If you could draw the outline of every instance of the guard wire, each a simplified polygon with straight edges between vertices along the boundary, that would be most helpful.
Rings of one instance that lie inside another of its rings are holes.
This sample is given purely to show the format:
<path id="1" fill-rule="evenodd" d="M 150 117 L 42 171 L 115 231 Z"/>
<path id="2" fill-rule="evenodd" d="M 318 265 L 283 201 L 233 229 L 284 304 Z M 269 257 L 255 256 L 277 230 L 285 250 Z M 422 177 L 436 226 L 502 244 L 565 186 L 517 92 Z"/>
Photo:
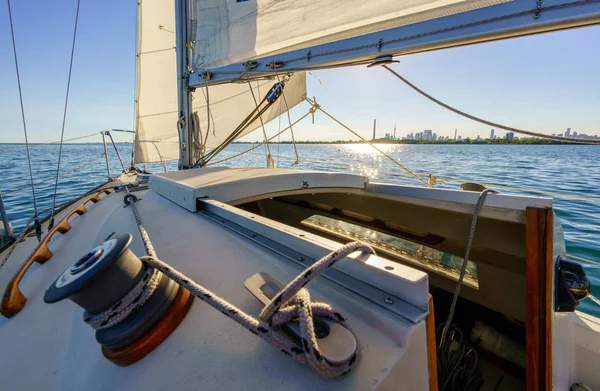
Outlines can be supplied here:
<path id="1" fill-rule="evenodd" d="M 61 133 L 57 166 L 56 171 L 56 177 L 52 204 L 52 208 L 48 226 L 48 230 L 51 230 L 54 226 L 54 210 L 56 203 L 56 199 L 58 182 L 61 159 L 64 134 L 67 113 L 69 96 L 74 54 L 77 32 L 78 23 L 80 6 L 81 0 L 78 0 L 77 4 L 74 27 L 71 51 L 70 57 L 70 61 L 67 84 L 63 115 Z"/>
<path id="2" fill-rule="evenodd" d="M 33 202 L 34 210 L 34 225 L 38 242 L 41 242 L 42 230 L 41 224 L 39 220 L 33 177 L 31 163 L 31 162 L 25 116 L 19 70 L 17 53 L 14 32 L 13 22 L 12 17 L 11 4 L 10 0 L 7 0 L 9 20 L 11 34 L 15 65 L 19 96 L 21 113 L 23 125 L 24 134 L 26 145 L 27 157 Z"/>

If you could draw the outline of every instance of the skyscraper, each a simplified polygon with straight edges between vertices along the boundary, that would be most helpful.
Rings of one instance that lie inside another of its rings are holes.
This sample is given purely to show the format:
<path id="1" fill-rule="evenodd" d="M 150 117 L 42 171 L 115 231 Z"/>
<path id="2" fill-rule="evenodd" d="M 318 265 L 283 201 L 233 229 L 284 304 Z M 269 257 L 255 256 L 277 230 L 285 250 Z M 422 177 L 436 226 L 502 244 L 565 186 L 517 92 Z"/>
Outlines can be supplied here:
<path id="1" fill-rule="evenodd" d="M 567 128 L 567 129 L 564 135 L 565 137 L 569 137 L 571 134 L 571 128 Z"/>
<path id="2" fill-rule="evenodd" d="M 457 139 L 457 129 L 455 129 L 454 141 L 455 140 Z"/>
<path id="3" fill-rule="evenodd" d="M 490 134 L 490 140 L 493 140 L 494 138 L 494 129 L 491 129 Z"/>
<path id="4" fill-rule="evenodd" d="M 396 122 L 394 125 L 394 131 L 393 136 L 395 140 L 396 138 Z"/>
<path id="5" fill-rule="evenodd" d="M 510 132 L 506 133 L 506 137 L 505 135 L 506 140 L 511 140 L 511 142 L 514 138 L 514 132 Z"/>
<path id="6" fill-rule="evenodd" d="M 373 136 L 372 140 L 375 140 L 376 138 L 376 119 L 374 119 L 373 132 Z"/>

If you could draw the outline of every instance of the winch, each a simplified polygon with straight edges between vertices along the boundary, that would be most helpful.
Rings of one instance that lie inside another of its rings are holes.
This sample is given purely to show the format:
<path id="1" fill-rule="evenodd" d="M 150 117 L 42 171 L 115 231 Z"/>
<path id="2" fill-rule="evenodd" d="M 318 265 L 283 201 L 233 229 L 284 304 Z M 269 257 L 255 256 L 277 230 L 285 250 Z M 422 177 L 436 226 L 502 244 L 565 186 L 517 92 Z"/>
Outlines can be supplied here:
<path id="1" fill-rule="evenodd" d="M 44 298 L 45 303 L 54 303 L 67 298 L 84 309 L 83 319 L 96 329 L 96 340 L 101 345 L 104 356 L 121 366 L 129 365 L 141 359 L 167 338 L 183 319 L 189 310 L 193 299 L 191 294 L 164 274 L 145 265 L 129 248 L 132 238 L 131 234 L 120 234 L 113 236 L 84 255 L 56 279 L 46 292 Z"/>

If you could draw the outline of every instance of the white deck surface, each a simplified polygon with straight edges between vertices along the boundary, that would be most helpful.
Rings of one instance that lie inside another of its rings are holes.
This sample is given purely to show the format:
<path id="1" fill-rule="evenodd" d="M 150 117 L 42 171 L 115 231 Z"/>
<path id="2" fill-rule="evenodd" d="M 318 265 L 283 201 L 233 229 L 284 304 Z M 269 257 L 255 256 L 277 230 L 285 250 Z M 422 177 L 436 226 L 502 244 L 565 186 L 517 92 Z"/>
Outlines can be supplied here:
<path id="1" fill-rule="evenodd" d="M 0 318 L 0 341 L 2 360 L 0 375 L 3 390 L 114 390 L 162 390 L 185 389 L 220 390 L 269 390 L 273 389 L 306 390 L 365 390 L 375 388 L 417 390 L 428 389 L 428 381 L 424 322 L 414 325 L 321 277 L 308 286 L 314 299 L 327 301 L 347 316 L 360 344 L 362 356 L 358 366 L 349 375 L 336 379 L 327 379 L 291 359 L 196 298 L 189 315 L 173 334 L 145 359 L 129 367 L 121 368 L 105 360 L 94 337 L 94 331 L 82 322 L 82 310 L 69 301 L 48 305 L 42 301 L 45 289 L 82 254 L 103 241 L 112 231 L 133 233 L 132 251 L 143 256 L 143 248 L 130 208 L 122 208 L 124 192 L 112 194 L 90 208 L 89 212 L 73 221 L 73 230 L 52 242 L 53 258 L 44 265 L 33 267 L 20 286 L 29 300 L 22 312 L 11 319 Z M 142 199 L 138 205 L 147 230 L 160 258 L 250 314 L 258 315 L 262 305 L 243 288 L 245 278 L 264 270 L 285 284 L 302 270 L 284 259 L 196 213 L 192 213 L 149 191 L 136 192 Z M 0 275 L 0 290 L 4 287 L 22 261 L 37 244 L 36 238 L 28 238 L 14 253 Z"/>
<path id="2" fill-rule="evenodd" d="M 369 180 L 366 176 L 352 174 L 315 171 L 243 167 L 211 167 L 164 173 L 151 177 L 149 185 L 152 190 L 191 211 L 196 211 L 196 198 L 208 198 L 227 203 L 247 200 L 258 195 L 262 196 L 289 191 L 296 191 L 304 189 L 303 182 L 308 192 L 321 188 L 341 188 L 364 189 Z"/>

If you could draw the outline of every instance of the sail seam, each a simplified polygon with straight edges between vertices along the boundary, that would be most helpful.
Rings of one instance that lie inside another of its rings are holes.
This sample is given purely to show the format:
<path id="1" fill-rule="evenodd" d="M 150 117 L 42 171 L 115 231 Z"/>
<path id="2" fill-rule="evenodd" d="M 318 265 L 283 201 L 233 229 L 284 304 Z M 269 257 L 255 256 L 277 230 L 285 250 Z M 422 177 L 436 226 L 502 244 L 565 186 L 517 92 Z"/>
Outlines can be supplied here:
<path id="1" fill-rule="evenodd" d="M 573 2 L 560 4 L 544 7 L 535 7 L 537 8 L 511 14 L 485 19 L 479 21 L 471 22 L 423 33 L 402 37 L 381 42 L 382 45 L 404 41 L 456 30 L 468 27 L 471 27 L 514 18 L 530 14 L 534 14 L 557 9 L 570 7 L 584 4 L 597 2 L 599 0 L 580 0 Z M 375 41 L 374 43 L 362 45 L 354 47 L 328 51 L 320 53 L 311 53 L 311 58 L 333 54 L 342 53 L 348 51 L 354 51 L 362 49 L 377 47 L 380 43 Z M 306 56 L 305 55 L 285 61 L 286 63 L 295 62 L 302 60 L 306 60 Z"/>

